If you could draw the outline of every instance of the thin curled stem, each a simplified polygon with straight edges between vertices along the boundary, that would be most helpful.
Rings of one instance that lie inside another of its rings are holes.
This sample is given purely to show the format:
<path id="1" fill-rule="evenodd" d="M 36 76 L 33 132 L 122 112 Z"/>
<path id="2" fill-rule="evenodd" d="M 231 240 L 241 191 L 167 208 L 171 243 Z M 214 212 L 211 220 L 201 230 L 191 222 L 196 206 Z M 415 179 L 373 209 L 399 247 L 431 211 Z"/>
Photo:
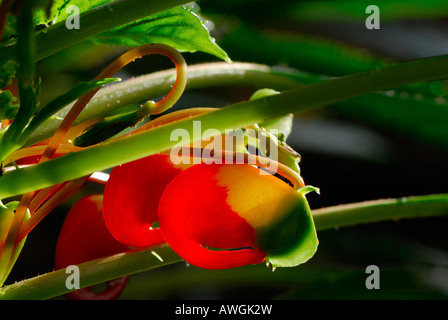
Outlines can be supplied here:
<path id="1" fill-rule="evenodd" d="M 107 78 L 112 76 L 125 66 L 136 59 L 145 55 L 156 54 L 160 54 L 169 57 L 175 65 L 177 72 L 176 80 L 170 92 L 161 100 L 154 105 L 151 114 L 158 114 L 170 108 L 180 97 L 185 89 L 187 76 L 186 62 L 178 51 L 166 45 L 160 44 L 149 44 L 134 48 L 120 56 L 114 61 L 96 77 L 96 80 Z M 79 114 L 96 93 L 100 89 L 98 88 L 80 98 L 71 109 L 58 128 L 45 149 L 40 161 L 44 161 L 53 157 L 60 143 L 69 129 L 73 124 Z M 21 229 L 21 233 L 22 237 L 26 236 L 49 211 L 47 208 L 53 208 L 55 201 L 51 198 L 51 205 L 41 207 L 39 217 L 34 218 Z M 75 180 L 75 182 L 64 187 L 62 194 L 67 194 L 67 188 L 78 186 L 80 185 L 80 181 L 84 181 L 88 178 L 83 178 Z M 47 196 L 52 191 L 46 191 Z M 59 200 L 59 197 L 54 198 Z"/>
<path id="2" fill-rule="evenodd" d="M 160 54 L 168 57 L 174 62 L 177 72 L 177 77 L 171 91 L 161 100 L 154 105 L 151 114 L 158 114 L 170 108 L 180 97 L 185 89 L 187 77 L 186 70 L 186 63 L 181 54 L 174 49 L 166 45 L 160 44 L 149 44 L 137 47 L 125 53 L 115 60 L 97 76 L 95 80 L 112 77 L 116 73 L 125 66 L 136 59 L 145 55 L 156 54 Z M 98 88 L 80 98 L 71 109 L 62 122 L 51 139 L 46 150 L 42 156 L 43 160 L 48 160 L 53 156 L 57 147 L 62 140 L 65 134 L 72 125 L 76 118 L 86 105 L 100 89 Z"/>

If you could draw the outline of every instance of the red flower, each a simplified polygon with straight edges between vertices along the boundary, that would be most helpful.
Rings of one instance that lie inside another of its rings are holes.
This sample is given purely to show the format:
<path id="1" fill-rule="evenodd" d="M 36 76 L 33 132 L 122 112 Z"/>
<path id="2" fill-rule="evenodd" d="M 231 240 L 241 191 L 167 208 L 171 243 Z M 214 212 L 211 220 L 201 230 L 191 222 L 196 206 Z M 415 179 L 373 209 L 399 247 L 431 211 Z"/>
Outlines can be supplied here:
<path id="1" fill-rule="evenodd" d="M 261 169 L 245 164 L 207 164 L 174 166 L 170 160 L 169 155 L 158 154 L 114 168 L 106 185 L 104 196 L 104 217 L 110 232 L 117 240 L 134 247 L 145 247 L 166 241 L 184 260 L 198 267 L 213 269 L 229 268 L 258 263 L 266 259 L 275 266 L 293 266 L 304 262 L 314 254 L 317 246 L 314 225 L 307 202 L 303 194 L 282 180 L 272 175 L 262 174 Z M 152 226 L 159 220 L 159 228 Z"/>
<path id="2" fill-rule="evenodd" d="M 164 239 L 159 228 L 151 228 L 152 224 L 158 221 L 158 204 L 164 190 L 169 183 L 179 174 L 190 165 L 184 165 L 174 166 L 170 160 L 170 156 L 165 154 L 158 154 L 128 163 L 114 168 L 111 173 L 105 188 L 103 205 L 104 207 L 104 217 L 108 228 L 112 235 L 119 241 L 133 247 L 145 247 L 164 242 Z"/>
<path id="3" fill-rule="evenodd" d="M 212 165 L 200 164 L 186 170 L 174 179 L 165 190 L 159 205 L 159 224 L 166 241 L 183 259 L 195 266 L 210 269 L 224 269 L 259 263 L 266 260 L 274 266 L 292 266 L 305 262 L 314 254 L 317 244 L 314 227 L 309 208 L 304 196 L 285 182 L 271 175 L 262 174 L 260 169 L 244 164 L 234 164 Z"/>
<path id="4" fill-rule="evenodd" d="M 309 260 L 316 251 L 318 242 L 309 207 L 304 194 L 315 189 L 301 185 L 293 188 L 290 184 L 251 165 L 245 164 L 221 164 L 173 165 L 168 154 L 157 154 L 113 168 L 105 189 L 103 203 L 103 213 L 107 231 L 102 220 L 98 218 L 100 210 L 99 197 L 83 199 L 73 207 L 67 218 L 58 243 L 57 266 L 61 267 L 123 251 L 130 247 L 146 247 L 167 242 L 175 252 L 187 262 L 198 267 L 210 269 L 222 269 L 260 263 L 266 260 L 274 266 L 295 266 Z M 154 226 L 157 221 L 160 227 Z"/>
<path id="5" fill-rule="evenodd" d="M 55 258 L 55 265 L 57 269 L 64 268 L 70 265 L 76 265 L 91 260 L 108 256 L 129 250 L 129 248 L 116 240 L 112 237 L 105 225 L 102 213 L 102 195 L 89 195 L 78 201 L 70 210 L 65 220 L 57 242 Z M 71 299 L 80 299 L 97 300 L 116 299 L 121 293 L 127 281 L 127 277 L 122 278 L 109 282 L 107 289 L 101 292 L 95 292 L 90 288 L 81 289 L 68 293 L 67 297 Z"/>

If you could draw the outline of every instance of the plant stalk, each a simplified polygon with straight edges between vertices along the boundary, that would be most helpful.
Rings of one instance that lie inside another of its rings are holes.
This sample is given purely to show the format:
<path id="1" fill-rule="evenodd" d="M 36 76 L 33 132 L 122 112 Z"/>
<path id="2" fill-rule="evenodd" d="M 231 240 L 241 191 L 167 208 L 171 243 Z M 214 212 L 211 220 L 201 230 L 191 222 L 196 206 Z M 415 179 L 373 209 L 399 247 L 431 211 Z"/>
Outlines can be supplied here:
<path id="1" fill-rule="evenodd" d="M 432 58 L 422 59 L 388 66 L 339 78 L 327 80 L 300 87 L 275 95 L 251 101 L 238 103 L 217 110 L 209 113 L 171 123 L 120 139 L 101 144 L 29 167 L 11 171 L 3 175 L 0 179 L 0 199 L 25 193 L 84 176 L 163 151 L 168 150 L 179 143 L 170 137 L 175 129 L 187 130 L 191 142 L 211 137 L 203 134 L 206 129 L 210 132 L 218 130 L 223 133 L 228 129 L 238 129 L 288 114 L 314 110 L 341 101 L 369 93 L 388 89 L 409 84 L 443 79 L 448 77 L 448 55 Z M 193 125 L 193 121 L 200 121 L 201 129 L 197 130 Z"/>
<path id="2" fill-rule="evenodd" d="M 431 195 L 361 202 L 318 209 L 312 211 L 316 229 L 320 232 L 328 229 L 354 226 L 359 224 L 413 218 L 424 218 L 448 215 L 448 194 Z M 167 244 L 159 246 L 122 253 L 108 257 L 94 260 L 78 265 L 80 271 L 81 287 L 91 286 L 121 277 L 183 261 Z M 66 286 L 67 276 L 65 270 L 61 269 L 0 288 L 0 300 L 48 299 L 62 295 L 70 291 Z M 161 257 L 163 261 L 159 260 L 157 255 Z"/>

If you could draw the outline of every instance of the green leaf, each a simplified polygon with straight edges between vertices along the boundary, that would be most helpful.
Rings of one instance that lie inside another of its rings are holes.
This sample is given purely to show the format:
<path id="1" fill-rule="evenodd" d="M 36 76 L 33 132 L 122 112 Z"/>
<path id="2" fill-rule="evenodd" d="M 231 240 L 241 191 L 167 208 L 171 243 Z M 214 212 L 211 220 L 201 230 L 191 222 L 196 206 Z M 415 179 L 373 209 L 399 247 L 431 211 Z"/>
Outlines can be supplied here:
<path id="1" fill-rule="evenodd" d="M 36 37 L 37 51 L 36 60 L 39 61 L 75 44 L 82 42 L 96 35 L 131 22 L 168 9 L 187 3 L 189 0 L 155 0 L 151 1 L 143 0 L 117 0 L 95 8 L 80 13 L 81 31 L 69 29 L 68 30 L 63 20 L 36 33 Z M 0 61 L 15 59 L 16 51 L 16 41 L 11 41 L 10 46 L 0 48 Z"/>
<path id="2" fill-rule="evenodd" d="M 9 38 L 17 33 L 16 28 L 16 19 L 13 15 L 9 14 L 7 18 L 7 19 L 1 40 L 1 42 L 4 42 L 8 40 Z"/>
<path id="3" fill-rule="evenodd" d="M 0 88 L 4 88 L 10 85 L 11 84 L 16 72 L 16 68 L 17 64 L 14 60 L 8 59 L 0 61 Z"/>
<path id="4" fill-rule="evenodd" d="M 227 54 L 217 45 L 215 41 L 210 35 L 201 17 L 199 16 L 190 9 L 179 6 L 174 8 L 161 12 L 100 34 L 92 38 L 97 42 L 103 44 L 132 47 L 150 43 L 162 43 L 173 47 L 180 51 L 184 51 L 191 52 L 200 51 L 214 55 L 219 58 L 224 60 L 229 61 Z"/>
<path id="5" fill-rule="evenodd" d="M 16 99 L 12 94 L 10 91 L 6 90 L 7 91 L 1 91 L 0 94 L 0 120 L 7 119 L 13 119 L 16 113 L 19 106 L 17 104 L 13 104 L 13 103 Z"/>
<path id="6" fill-rule="evenodd" d="M 448 99 L 441 97 L 437 97 L 397 90 L 392 90 L 379 94 L 371 94 L 351 100 L 335 104 L 333 108 L 339 112 L 368 124 L 377 126 L 379 128 L 441 147 L 448 148 Z"/>
<path id="7" fill-rule="evenodd" d="M 78 8 L 80 13 L 84 12 L 109 2 L 111 2 L 114 0 L 84 0 L 80 1 L 72 0 L 54 0 L 50 10 L 48 18 L 45 10 L 36 10 L 34 17 L 34 25 L 56 23 L 64 20 L 68 17 L 74 13 L 69 10 L 67 12 L 67 8 L 72 5 L 76 5 Z"/>

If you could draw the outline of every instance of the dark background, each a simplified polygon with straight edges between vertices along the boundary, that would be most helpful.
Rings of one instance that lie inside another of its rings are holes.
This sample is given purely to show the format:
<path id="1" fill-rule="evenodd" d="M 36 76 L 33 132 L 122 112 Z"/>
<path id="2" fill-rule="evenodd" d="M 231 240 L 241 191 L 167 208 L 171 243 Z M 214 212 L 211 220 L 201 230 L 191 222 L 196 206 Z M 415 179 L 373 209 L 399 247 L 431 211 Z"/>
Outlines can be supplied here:
<path id="1" fill-rule="evenodd" d="M 264 266 L 255 266 L 213 272 L 186 266 L 182 263 L 133 276 L 123 295 L 123 299 L 245 299 L 250 298 L 325 299 L 445 299 L 448 295 L 448 248 L 447 235 L 448 217 L 431 218 L 384 222 L 319 232 L 319 250 L 310 262 L 296 268 L 278 270 L 273 273 Z M 447 192 L 447 149 L 364 120 L 353 117 L 330 107 L 318 111 L 296 116 L 294 128 L 287 142 L 302 155 L 301 170 L 306 183 L 321 188 L 321 195 L 311 194 L 307 197 L 312 208 L 376 199 Z M 295 59 L 291 52 L 283 55 L 281 50 L 263 50 L 263 43 L 253 50 L 244 46 L 245 38 L 239 39 L 235 26 L 244 21 L 244 26 L 262 32 L 266 30 L 330 40 L 357 49 L 379 59 L 403 61 L 448 53 L 448 10 L 444 8 L 436 15 L 405 14 L 413 2 L 400 1 L 404 17 L 389 19 L 381 20 L 381 30 L 367 30 L 364 25 L 366 14 L 361 11 L 357 16 L 330 14 L 325 10 L 317 10 L 314 20 L 291 16 L 291 6 L 304 1 L 200 1 L 200 6 L 204 15 L 215 22 L 214 36 L 232 60 L 287 66 L 314 73 L 336 76 L 362 71 L 364 67 L 350 63 L 350 57 L 346 57 L 345 64 L 336 64 L 315 54 L 313 59 Z M 55 242 L 66 212 L 72 203 L 84 194 L 102 191 L 100 187 L 89 184 L 48 216 L 31 234 L 7 283 L 52 271 Z M 254 89 L 225 87 L 187 92 L 176 107 L 220 107 L 249 98 Z M 105 63 L 115 56 L 113 51 L 105 54 L 103 50 L 98 52 L 98 64 L 82 68 L 82 60 L 50 80 L 60 85 L 76 79 L 92 79 Z M 128 65 L 125 77 L 172 67 L 164 58 L 151 57 Z M 381 272 L 381 290 L 366 290 L 364 283 L 366 278 L 365 269 L 370 264 L 378 265 Z M 185 55 L 189 64 L 216 60 L 211 56 L 200 53 Z M 338 1 L 316 1 L 332 12 Z M 356 1 L 356 6 L 362 7 L 362 1 Z M 444 97 L 448 92 L 443 92 L 438 95 Z"/>

